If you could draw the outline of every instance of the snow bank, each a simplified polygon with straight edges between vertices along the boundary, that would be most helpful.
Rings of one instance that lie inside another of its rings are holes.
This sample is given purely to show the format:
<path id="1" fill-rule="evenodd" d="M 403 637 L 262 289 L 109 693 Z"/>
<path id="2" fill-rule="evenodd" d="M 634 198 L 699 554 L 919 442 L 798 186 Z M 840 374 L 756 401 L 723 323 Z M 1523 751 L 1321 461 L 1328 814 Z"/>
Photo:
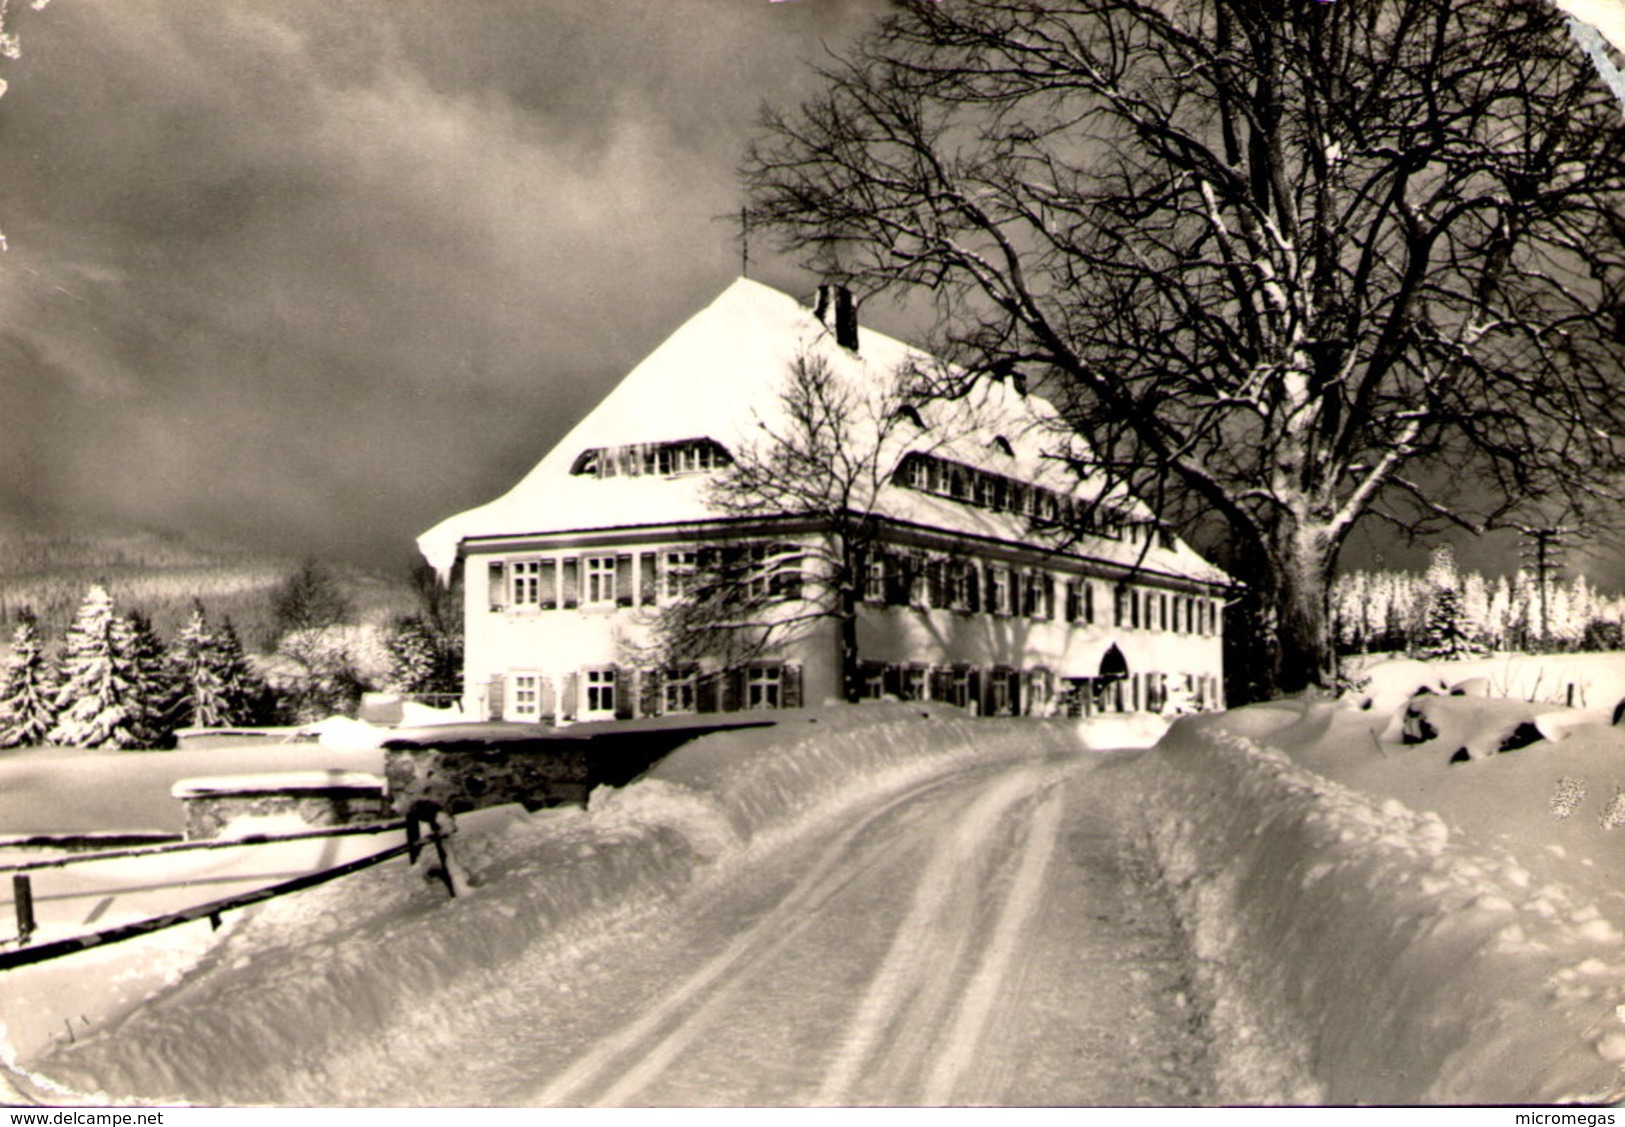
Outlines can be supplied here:
<path id="1" fill-rule="evenodd" d="M 1294 763 L 1265 744 L 1326 744 L 1363 717 L 1338 706 L 1285 703 L 1181 721 L 1133 770 L 1143 772 L 1150 837 L 1192 932 L 1213 1011 L 1227 1102 L 1434 1103 L 1538 1103 L 1616 1099 L 1624 1095 L 1625 1033 L 1625 939 L 1591 902 L 1560 885 L 1538 881 L 1507 852 L 1458 838 L 1439 815 L 1358 793 Z"/>
<path id="2" fill-rule="evenodd" d="M 1449 662 L 1426 662 L 1408 659 L 1379 658 L 1358 672 L 1369 681 L 1358 695 L 1372 712 L 1389 713 L 1401 708 L 1418 687 L 1425 686 L 1441 694 L 1468 681 L 1483 680 L 1488 696 L 1566 705 L 1584 709 L 1610 710 L 1625 697 L 1625 653 L 1518 654 L 1500 653 L 1479 658 Z"/>
<path id="3" fill-rule="evenodd" d="M 617 931 L 657 919 L 695 879 L 726 879 L 730 866 L 818 818 L 836 817 L 846 802 L 931 777 L 969 761 L 1078 751 L 1073 723 L 972 719 L 942 705 L 880 706 L 806 711 L 784 726 L 717 733 L 680 749 L 631 787 L 595 791 L 588 809 L 523 810 L 506 806 L 460 816 L 454 851 L 475 882 L 469 895 L 449 902 L 438 883 L 406 881 L 395 863 L 265 905 L 243 919 L 190 978 L 99 1030 L 26 1064 L 35 1073 L 95 1099 L 154 1099 L 209 1103 L 330 1103 L 364 1090 L 389 1091 L 393 1038 L 461 1039 L 480 999 L 506 997 L 525 976 L 552 976 Z"/>

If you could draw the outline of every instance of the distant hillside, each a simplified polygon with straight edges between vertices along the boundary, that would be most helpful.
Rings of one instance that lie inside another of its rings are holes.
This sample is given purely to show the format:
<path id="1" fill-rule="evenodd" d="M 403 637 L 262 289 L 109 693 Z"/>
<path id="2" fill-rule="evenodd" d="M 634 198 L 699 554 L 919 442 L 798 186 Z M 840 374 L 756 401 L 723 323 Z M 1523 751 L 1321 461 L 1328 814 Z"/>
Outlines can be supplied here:
<path id="1" fill-rule="evenodd" d="M 14 521 L 0 522 L 0 623 L 5 627 L 0 649 L 7 644 L 16 613 L 26 607 L 38 614 L 47 637 L 60 640 L 90 585 L 104 582 L 121 609 L 145 611 L 165 639 L 171 638 L 188 617 L 193 599 L 202 599 L 212 620 L 231 618 L 247 646 L 258 649 L 269 641 L 269 597 L 272 590 L 299 562 L 230 545 L 199 545 L 177 534 L 136 530 L 101 531 L 41 529 Z M 385 576 L 334 564 L 331 570 L 346 586 L 362 622 L 382 623 L 415 607 L 407 575 Z"/>

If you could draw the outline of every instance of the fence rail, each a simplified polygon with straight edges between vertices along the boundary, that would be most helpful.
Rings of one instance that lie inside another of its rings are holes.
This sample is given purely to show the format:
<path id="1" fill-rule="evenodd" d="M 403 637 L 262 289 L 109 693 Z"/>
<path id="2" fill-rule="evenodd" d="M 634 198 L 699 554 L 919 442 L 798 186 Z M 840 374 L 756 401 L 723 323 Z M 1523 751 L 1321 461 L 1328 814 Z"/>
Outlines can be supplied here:
<path id="1" fill-rule="evenodd" d="M 18 873 L 51 868 L 58 868 L 98 861 L 279 843 L 306 839 L 380 833 L 403 829 L 406 823 L 398 819 L 393 821 L 358 824 L 276 835 L 254 834 L 238 838 L 172 842 L 69 855 L 24 862 L 0 864 L 0 873 Z"/>
<path id="2" fill-rule="evenodd" d="M 365 857 L 229 897 L 94 932 L 30 946 L 28 941 L 36 927 L 30 876 L 20 869 L 50 867 L 43 862 L 11 866 L 20 946 L 0 953 L 0 972 L 45 961 L 205 919 L 218 929 L 222 914 L 350 875 L 405 854 L 415 863 L 426 843 L 434 846 L 439 864 L 439 875 L 450 897 L 457 895 L 446 844 L 447 831 L 439 826 L 437 817 L 412 814 L 402 821 L 229 842 L 201 842 L 54 859 L 66 865 L 110 857 L 138 856 L 241 845 L 269 844 L 319 837 L 404 830 L 407 841 Z M 422 825 L 430 825 L 431 832 L 424 834 Z"/>

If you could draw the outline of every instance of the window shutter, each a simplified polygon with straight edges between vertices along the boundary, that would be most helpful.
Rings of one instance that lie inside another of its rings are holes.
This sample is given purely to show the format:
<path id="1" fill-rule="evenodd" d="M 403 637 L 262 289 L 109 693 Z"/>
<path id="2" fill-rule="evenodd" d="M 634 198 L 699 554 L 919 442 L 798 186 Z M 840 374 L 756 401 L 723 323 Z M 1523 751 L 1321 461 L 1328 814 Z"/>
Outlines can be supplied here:
<path id="1" fill-rule="evenodd" d="M 722 696 L 721 707 L 723 712 L 734 712 L 743 709 L 744 698 L 745 672 L 741 667 L 724 671 L 722 683 Z"/>
<path id="2" fill-rule="evenodd" d="M 616 606 L 621 607 L 631 607 L 634 603 L 633 582 L 634 584 L 633 558 L 631 554 L 618 554 L 615 559 L 615 586 Z"/>
<path id="3" fill-rule="evenodd" d="M 506 572 L 504 563 L 500 561 L 494 561 L 488 565 L 488 579 L 489 607 L 492 612 L 502 611 L 506 605 Z"/>
<path id="4" fill-rule="evenodd" d="M 1065 585 L 1065 599 L 1064 614 L 1065 620 L 1069 623 L 1075 622 L 1079 619 L 1081 610 L 1081 602 L 1078 584 L 1075 580 L 1066 580 Z"/>
<path id="5" fill-rule="evenodd" d="M 561 564 L 563 593 L 562 598 L 562 606 L 566 609 L 578 608 L 580 601 L 580 560 L 574 557 L 563 559 Z"/>
<path id="6" fill-rule="evenodd" d="M 539 704 L 539 717 L 550 722 L 557 717 L 557 694 L 554 679 L 550 677 L 541 677 L 540 681 Z"/>
<path id="7" fill-rule="evenodd" d="M 636 671 L 625 667 L 615 667 L 615 700 L 614 715 L 617 720 L 633 719 L 634 710 Z M 630 556 L 628 560 L 627 572 L 629 577 L 631 572 Z"/>
<path id="8" fill-rule="evenodd" d="M 658 554 L 645 552 L 640 554 L 639 560 L 640 570 L 640 603 L 643 607 L 656 605 L 658 592 Z"/>
<path id="9" fill-rule="evenodd" d="M 646 669 L 638 672 L 639 700 L 639 710 L 642 716 L 654 716 L 659 714 L 661 691 L 661 672 L 654 669 Z"/>
<path id="10" fill-rule="evenodd" d="M 561 718 L 565 720 L 572 720 L 576 717 L 579 694 L 579 674 L 575 672 L 570 672 L 565 674 L 562 680 L 561 696 L 559 710 Z"/>
<path id="11" fill-rule="evenodd" d="M 1053 574 L 1046 572 L 1041 575 L 1040 580 L 1042 591 L 1042 615 L 1045 620 L 1053 620 L 1055 616 L 1055 583 Z"/>
<path id="12" fill-rule="evenodd" d="M 552 610 L 558 608 L 558 593 L 557 588 L 558 566 L 555 560 L 544 560 L 540 562 L 539 575 L 539 584 L 538 605 L 540 610 Z"/>
<path id="13" fill-rule="evenodd" d="M 490 678 L 487 688 L 487 711 L 489 719 L 501 721 L 504 717 L 505 691 L 503 674 L 496 674 Z"/>
<path id="14" fill-rule="evenodd" d="M 980 670 L 972 668 L 967 675 L 967 706 L 973 709 L 975 713 L 979 715 L 985 713 L 985 704 L 982 698 L 982 680 Z"/>
<path id="15" fill-rule="evenodd" d="M 1082 580 L 1083 618 L 1086 624 L 1094 624 L 1094 584 L 1088 580 Z"/>
<path id="16" fill-rule="evenodd" d="M 799 546 L 794 544 L 779 545 L 779 551 L 785 558 L 780 565 L 775 575 L 775 590 L 783 599 L 795 601 L 800 600 L 803 596 L 802 558 L 799 554 Z"/>
<path id="17" fill-rule="evenodd" d="M 714 713 L 718 711 L 718 696 L 720 673 L 701 673 L 696 679 L 696 711 L 702 713 Z"/>
<path id="18" fill-rule="evenodd" d="M 938 668 L 931 671 L 929 680 L 930 686 L 929 692 L 932 700 L 939 701 L 951 700 L 953 687 L 953 676 L 952 671 L 944 668 Z"/>
<path id="19" fill-rule="evenodd" d="M 788 663 L 782 668 L 781 699 L 782 707 L 789 709 L 801 708 L 803 704 L 802 681 L 802 666 L 798 663 Z"/>

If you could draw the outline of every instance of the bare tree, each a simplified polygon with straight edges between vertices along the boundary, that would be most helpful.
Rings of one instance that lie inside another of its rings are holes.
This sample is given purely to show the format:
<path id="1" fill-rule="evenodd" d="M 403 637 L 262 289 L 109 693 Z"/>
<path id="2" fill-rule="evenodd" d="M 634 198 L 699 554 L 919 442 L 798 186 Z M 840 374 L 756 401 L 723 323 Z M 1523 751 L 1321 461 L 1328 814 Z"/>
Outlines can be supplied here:
<path id="1" fill-rule="evenodd" d="M 827 90 L 793 112 L 770 113 L 744 168 L 753 224 L 775 228 L 789 249 L 840 267 L 865 288 L 904 287 L 929 294 L 942 320 L 941 349 L 971 377 L 1022 369 L 1041 382 L 1095 451 L 1082 470 L 1111 477 L 1211 545 L 1250 587 L 1240 620 L 1253 622 L 1252 695 L 1333 682 L 1327 591 L 1339 550 L 1357 523 L 1375 517 L 1414 533 L 1451 522 L 1477 531 L 1561 513 L 1595 521 L 1617 498 L 1622 405 L 1616 337 L 1625 323 L 1622 295 L 1622 133 L 1619 109 L 1545 0 L 1367 0 L 1319 4 L 1290 0 L 903 0 L 869 41 L 825 70 Z"/>
<path id="2" fill-rule="evenodd" d="M 748 529 L 759 519 L 764 531 L 698 548 L 692 575 L 667 578 L 685 590 L 685 596 L 660 612 L 654 634 L 661 664 L 680 666 L 708 657 L 732 668 L 763 657 L 825 622 L 835 623 L 845 698 L 856 701 L 860 691 L 857 626 L 865 562 L 874 550 L 881 530 L 877 499 L 895 469 L 902 447 L 892 439 L 900 426 L 907 426 L 911 373 L 901 372 L 877 385 L 864 386 L 839 376 L 821 356 L 801 354 L 789 364 L 775 417 L 757 419 L 757 439 L 732 452 L 733 462 L 707 489 L 709 507 Z"/>

